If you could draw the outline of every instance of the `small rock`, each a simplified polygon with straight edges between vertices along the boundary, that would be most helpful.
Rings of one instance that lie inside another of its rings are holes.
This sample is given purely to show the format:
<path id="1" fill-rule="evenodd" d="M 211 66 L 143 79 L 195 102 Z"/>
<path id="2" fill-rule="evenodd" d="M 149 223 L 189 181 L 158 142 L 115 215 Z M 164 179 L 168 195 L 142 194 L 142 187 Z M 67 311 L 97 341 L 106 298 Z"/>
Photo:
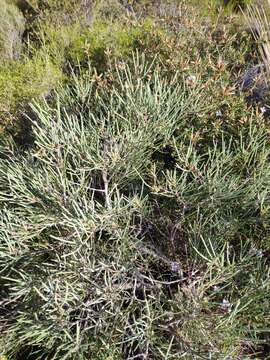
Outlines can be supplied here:
<path id="1" fill-rule="evenodd" d="M 247 101 L 252 104 L 253 103 L 257 103 L 265 99 L 266 96 L 269 89 L 269 85 L 266 80 L 265 68 L 264 64 L 261 64 L 250 67 L 239 80 L 236 85 L 240 91 L 247 92 L 249 93 L 247 97 Z"/>
<path id="2" fill-rule="evenodd" d="M 176 262 L 172 262 L 171 265 L 171 271 L 174 272 L 178 273 L 180 271 L 180 267 L 178 263 Z"/>
<path id="3" fill-rule="evenodd" d="M 222 303 L 221 304 L 221 309 L 225 311 L 230 312 L 231 310 L 231 304 L 227 299 L 223 299 Z"/>
<path id="4" fill-rule="evenodd" d="M 196 76 L 194 75 L 189 75 L 186 79 L 186 83 L 188 86 L 193 87 L 196 85 L 197 81 Z"/>
<path id="5" fill-rule="evenodd" d="M 222 118 L 222 114 L 221 110 L 217 110 L 219 111 L 216 111 L 216 117 L 220 118 L 221 116 Z"/>
<path id="6" fill-rule="evenodd" d="M 252 256 L 261 257 L 259 258 L 263 257 L 263 251 L 261 249 L 257 249 L 254 247 L 249 250 L 249 255 Z"/>
<path id="7" fill-rule="evenodd" d="M 20 55 L 22 44 L 22 38 L 25 28 L 25 20 L 20 10 L 16 6 L 16 5 L 3 0 L 0 0 L 1 11 L 0 12 L 0 61 L 11 60 L 17 59 Z"/>

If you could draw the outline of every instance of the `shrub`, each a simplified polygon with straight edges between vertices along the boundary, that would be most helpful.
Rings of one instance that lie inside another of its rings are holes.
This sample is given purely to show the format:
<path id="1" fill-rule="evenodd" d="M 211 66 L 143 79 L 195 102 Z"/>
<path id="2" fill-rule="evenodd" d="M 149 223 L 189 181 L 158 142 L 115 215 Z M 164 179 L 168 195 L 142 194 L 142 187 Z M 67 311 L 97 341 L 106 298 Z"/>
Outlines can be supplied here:
<path id="1" fill-rule="evenodd" d="M 14 61 L 4 65 L 0 66 L 0 115 L 2 132 L 6 126 L 10 127 L 10 121 L 15 128 L 11 131 L 16 131 L 16 127 L 20 124 L 16 120 L 14 125 L 13 118 L 26 108 L 24 107 L 35 97 L 47 96 L 60 80 L 62 76 L 61 72 L 50 60 L 40 56 L 42 54 L 38 54 L 31 59 L 25 59 L 25 61 Z"/>
<path id="2" fill-rule="evenodd" d="M 266 131 L 251 124 L 227 141 L 220 135 L 220 141 L 209 142 L 208 151 L 202 152 L 198 143 L 193 141 L 191 119 L 204 113 L 206 99 L 203 95 L 204 87 L 188 88 L 184 82 L 163 79 L 155 66 L 135 58 L 133 65 L 120 67 L 113 86 L 109 86 L 91 74 L 74 79 L 74 86 L 61 89 L 55 96 L 55 106 L 41 101 L 33 107 L 38 118 L 32 122 L 36 145 L 27 153 L 19 154 L 12 144 L 2 146 L 0 164 L 0 202 L 1 210 L 0 243 L 1 297 L 0 328 L 6 353 L 11 355 L 32 353 L 36 358 L 61 359 L 126 359 L 143 356 L 147 359 L 214 357 L 218 359 L 239 357 L 261 349 L 255 347 L 267 324 L 269 284 L 265 250 L 269 248 L 269 148 Z"/>
<path id="3" fill-rule="evenodd" d="M 68 24 L 79 21 L 84 22 L 84 25 L 90 25 L 92 20 L 92 0 L 78 0 L 80 1 L 72 0 L 13 0 L 17 5 L 26 15 L 29 21 L 33 15 L 34 17 L 34 22 L 45 21 L 52 23 L 55 25 L 58 24 Z"/>
<path id="4" fill-rule="evenodd" d="M 49 62 L 41 58 L 37 58 L 30 61 L 13 63 L 6 66 L 2 67 L 0 74 L 1 90 L 1 102 L 3 105 L 2 111 L 5 110 L 9 111 L 17 107 L 22 103 L 29 101 L 34 97 L 39 96 L 45 96 L 62 74 Z"/>
<path id="5" fill-rule="evenodd" d="M 97 69 L 99 74 L 107 70 L 109 64 L 120 58 L 124 61 L 129 61 L 132 57 L 132 53 L 137 50 L 145 54 L 150 61 L 157 57 L 163 58 L 166 52 L 171 52 L 165 42 L 166 35 L 164 31 L 151 20 L 149 19 L 142 22 L 137 22 L 133 24 L 127 23 L 125 28 L 120 23 L 110 23 L 96 22 L 94 26 L 90 31 L 84 32 L 81 36 L 71 43 L 67 51 L 70 62 L 75 65 L 78 63 L 82 66 L 86 66 L 90 60 L 91 65 Z"/>
<path id="6" fill-rule="evenodd" d="M 244 8 L 252 1 L 248 0 L 223 0 L 224 5 L 227 6 L 228 6 L 235 9 L 238 8 L 238 9 L 241 8 L 243 9 Z"/>
<path id="7" fill-rule="evenodd" d="M 170 38 L 164 29 L 152 19 L 132 19 L 124 14 L 121 15 L 121 22 L 115 22 L 116 19 L 110 20 L 100 13 L 102 6 L 96 8 L 93 12 L 95 16 L 95 21 L 92 27 L 90 28 L 84 24 L 75 15 L 72 22 L 65 22 L 58 19 L 56 24 L 49 14 L 56 16 L 58 10 L 54 9 L 46 15 L 42 16 L 36 18 L 34 24 L 36 30 L 35 35 L 31 34 L 31 48 L 41 50 L 49 56 L 52 61 L 60 65 L 68 75 L 72 66 L 73 69 L 78 66 L 87 68 L 89 60 L 98 73 L 106 72 L 108 65 L 121 57 L 127 60 L 131 58 L 132 51 L 138 49 L 142 52 L 149 53 L 149 59 L 157 56 L 164 57 L 165 53 L 170 53 L 171 50 L 166 42 Z"/>
<path id="8" fill-rule="evenodd" d="M 167 33 L 165 28 L 161 26 L 152 19 L 148 18 L 143 20 L 135 20 L 125 19 L 124 23 L 113 22 L 96 19 L 96 20 L 91 28 L 84 28 L 78 23 L 57 27 L 50 25 L 44 25 L 41 29 L 41 47 L 55 62 L 60 64 L 69 74 L 70 68 L 74 69 L 79 66 L 87 69 L 89 61 L 94 68 L 95 67 L 98 73 L 105 73 L 108 69 L 109 65 L 120 59 L 124 61 L 129 61 L 132 57 L 132 52 L 137 50 L 145 54 L 150 61 L 156 57 L 165 62 L 172 54 L 171 41 L 171 35 Z"/>

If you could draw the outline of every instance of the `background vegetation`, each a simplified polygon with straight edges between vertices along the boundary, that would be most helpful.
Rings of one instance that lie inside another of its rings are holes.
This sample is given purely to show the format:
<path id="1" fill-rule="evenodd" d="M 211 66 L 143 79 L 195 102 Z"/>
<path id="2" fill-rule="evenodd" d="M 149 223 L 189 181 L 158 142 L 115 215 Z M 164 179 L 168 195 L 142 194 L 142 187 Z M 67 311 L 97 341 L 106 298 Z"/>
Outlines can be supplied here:
<path id="1" fill-rule="evenodd" d="M 120 2 L 116 0 L 94 2 L 82 1 L 2 1 L 5 13 L 0 21 L 0 114 L 1 124 L 0 157 L 0 351 L 4 359 L 76 359 L 80 360 L 187 359 L 267 359 L 269 355 L 269 270 L 270 190 L 268 95 L 255 102 L 248 92 L 241 91 L 241 79 L 246 70 L 260 62 L 251 33 L 234 3 L 228 9 L 223 2 L 147 1 Z"/>

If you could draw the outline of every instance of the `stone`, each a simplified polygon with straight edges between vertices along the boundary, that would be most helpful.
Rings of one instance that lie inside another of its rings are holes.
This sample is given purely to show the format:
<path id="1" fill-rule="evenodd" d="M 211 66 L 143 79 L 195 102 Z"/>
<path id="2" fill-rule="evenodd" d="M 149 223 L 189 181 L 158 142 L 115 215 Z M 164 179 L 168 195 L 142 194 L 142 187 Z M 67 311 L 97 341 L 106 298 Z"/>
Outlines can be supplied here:
<path id="1" fill-rule="evenodd" d="M 263 101 L 267 95 L 269 89 L 269 85 L 266 79 L 266 73 L 264 64 L 260 64 L 249 67 L 246 72 L 242 75 L 237 83 L 237 87 L 240 91 L 248 93 L 247 98 L 248 103 L 257 103 Z"/>
<path id="2" fill-rule="evenodd" d="M 22 45 L 22 39 L 25 28 L 25 20 L 23 15 L 16 5 L 12 3 L 5 0 L 0 0 L 0 9 L 1 7 L 0 16 L 0 63 L 8 60 L 12 60 L 16 59 L 20 56 Z"/>

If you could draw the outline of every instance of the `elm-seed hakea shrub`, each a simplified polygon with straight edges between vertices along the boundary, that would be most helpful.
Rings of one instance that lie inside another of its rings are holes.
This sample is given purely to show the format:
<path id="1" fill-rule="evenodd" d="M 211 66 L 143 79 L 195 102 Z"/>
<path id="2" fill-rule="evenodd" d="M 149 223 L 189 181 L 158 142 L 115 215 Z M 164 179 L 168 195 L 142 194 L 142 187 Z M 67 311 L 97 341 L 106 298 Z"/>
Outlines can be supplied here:
<path id="1" fill-rule="evenodd" d="M 100 94 L 91 81 L 77 83 L 57 98 L 56 107 L 52 109 L 49 104 L 36 105 L 35 109 L 38 119 L 32 124 L 36 147 L 27 154 L 15 158 L 11 148 L 4 151 L 1 158 L 1 236 L 1 331 L 7 353 L 34 352 L 35 356 L 59 359 L 92 359 L 102 354 L 127 357 L 142 352 L 155 353 L 155 343 L 160 340 L 154 329 L 158 308 L 149 317 L 148 308 L 141 305 L 146 301 L 153 307 L 151 296 L 163 296 L 159 291 L 159 281 L 152 282 L 152 270 L 148 268 L 150 262 L 156 263 L 158 259 L 146 260 L 153 255 L 141 251 L 141 242 L 144 230 L 142 222 L 143 214 L 148 212 L 142 178 L 151 165 L 151 155 L 170 135 L 178 119 L 183 119 L 198 106 L 193 100 L 194 94 L 186 92 L 182 86 L 171 87 L 154 75 L 150 76 L 151 68 L 135 63 L 135 77 L 126 69 L 118 76 L 118 89 Z M 152 331 L 151 350 L 147 333 Z M 164 347 L 171 345 L 166 339 Z"/>
<path id="2" fill-rule="evenodd" d="M 31 355 L 36 359 L 180 359 L 196 359 L 201 357 L 234 358 L 245 352 L 248 336 L 251 350 L 256 341 L 255 335 L 265 328 L 265 315 L 269 305 L 262 308 L 256 304 L 266 302 L 268 285 L 264 258 L 258 257 L 251 246 L 265 246 L 269 229 L 267 210 L 269 203 L 269 166 L 267 162 L 269 154 L 265 133 L 252 131 L 236 141 L 209 144 L 209 153 L 200 154 L 192 143 L 190 119 L 198 113 L 206 111 L 203 87 L 189 88 L 181 81 L 163 79 L 153 63 L 149 65 L 136 56 L 132 66 L 119 66 L 113 85 L 107 86 L 94 77 L 74 78 L 73 85 L 59 91 L 53 101 L 34 104 L 36 119 L 32 121 L 35 145 L 21 155 L 12 143 L 1 146 L 0 169 L 0 312 L 1 351 L 17 359 Z M 243 315 L 245 308 L 256 316 L 247 324 Z M 246 285 L 254 283 L 254 294 L 247 296 Z"/>

